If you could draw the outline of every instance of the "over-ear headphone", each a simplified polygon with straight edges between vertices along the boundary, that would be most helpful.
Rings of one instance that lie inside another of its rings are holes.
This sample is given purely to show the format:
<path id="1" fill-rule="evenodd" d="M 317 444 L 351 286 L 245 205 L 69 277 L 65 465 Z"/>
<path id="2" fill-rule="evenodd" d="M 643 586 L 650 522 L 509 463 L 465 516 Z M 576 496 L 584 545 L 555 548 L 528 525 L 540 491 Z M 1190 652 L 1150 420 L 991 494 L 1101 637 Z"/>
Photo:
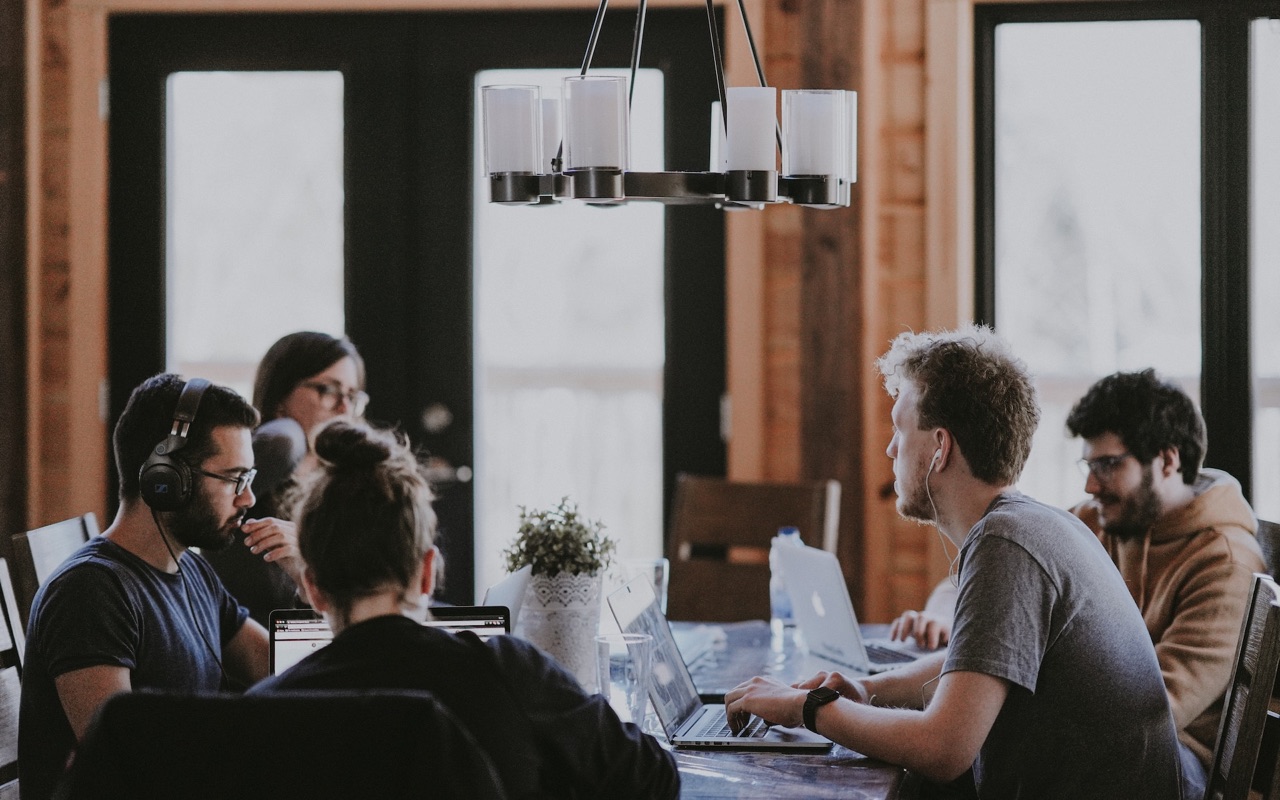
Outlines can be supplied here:
<path id="1" fill-rule="evenodd" d="M 152 510 L 165 512 L 178 510 L 188 502 L 192 493 L 192 475 L 189 465 L 172 456 L 187 444 L 189 429 L 194 420 L 204 392 L 210 384 L 208 380 L 193 377 L 184 384 L 175 409 L 171 431 L 167 438 L 155 446 L 139 473 L 140 493 L 143 500 Z"/>

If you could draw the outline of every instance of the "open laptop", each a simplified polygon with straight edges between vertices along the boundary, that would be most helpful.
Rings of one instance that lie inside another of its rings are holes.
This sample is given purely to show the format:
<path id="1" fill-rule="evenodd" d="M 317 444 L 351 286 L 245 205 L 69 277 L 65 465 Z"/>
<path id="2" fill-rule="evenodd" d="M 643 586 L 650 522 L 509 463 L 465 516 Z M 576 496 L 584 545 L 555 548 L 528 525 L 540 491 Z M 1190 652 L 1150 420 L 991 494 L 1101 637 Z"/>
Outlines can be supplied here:
<path id="1" fill-rule="evenodd" d="M 488 588 L 482 601 L 483 606 L 506 606 L 510 612 L 510 624 L 513 630 L 517 624 L 531 574 L 532 565 L 526 565 Z"/>
<path id="2" fill-rule="evenodd" d="M 278 674 L 330 642 L 334 636 L 323 616 L 311 609 L 278 609 L 269 614 L 269 631 L 270 675 Z M 431 611 L 433 618 L 424 624 L 457 632 L 469 629 L 482 639 L 509 633 L 511 625 L 508 608 L 499 606 L 432 606 Z"/>
<path id="3" fill-rule="evenodd" d="M 922 656 L 926 652 L 911 644 L 883 640 L 865 641 L 862 636 L 839 562 L 833 554 L 813 547 L 776 547 L 784 583 L 790 595 L 796 622 L 810 655 L 839 666 L 867 673 L 875 673 L 897 668 Z"/>
<path id="4" fill-rule="evenodd" d="M 639 575 L 610 595 L 608 601 L 621 630 L 626 633 L 647 633 L 654 639 L 652 679 L 648 693 L 669 741 L 675 747 L 702 748 L 730 748 L 787 751 L 821 751 L 831 748 L 831 741 L 802 728 L 788 728 L 766 725 L 757 717 L 753 717 L 750 725 L 738 735 L 729 732 L 724 704 L 703 704 L 648 579 Z"/>

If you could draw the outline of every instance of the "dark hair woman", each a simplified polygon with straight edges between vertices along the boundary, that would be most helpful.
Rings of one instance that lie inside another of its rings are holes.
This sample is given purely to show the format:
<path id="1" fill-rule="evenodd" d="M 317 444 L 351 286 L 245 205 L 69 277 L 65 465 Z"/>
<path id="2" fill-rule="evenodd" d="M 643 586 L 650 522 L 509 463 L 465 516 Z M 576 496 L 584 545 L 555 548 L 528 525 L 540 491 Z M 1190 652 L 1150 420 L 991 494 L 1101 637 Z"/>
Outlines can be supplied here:
<path id="1" fill-rule="evenodd" d="M 253 433 L 253 447 L 258 473 L 252 488 L 257 499 L 242 529 L 250 535 L 259 527 L 289 525 L 281 499 L 298 478 L 314 468 L 315 456 L 310 441 L 318 427 L 335 418 L 359 419 L 367 403 L 364 362 L 351 340 L 319 332 L 305 331 L 288 334 L 272 344 L 259 364 L 254 381 L 253 404 L 261 413 L 262 423 Z M 271 610 L 298 605 L 298 588 L 284 571 L 247 547 L 232 546 L 208 557 L 229 591 L 265 626 Z"/>

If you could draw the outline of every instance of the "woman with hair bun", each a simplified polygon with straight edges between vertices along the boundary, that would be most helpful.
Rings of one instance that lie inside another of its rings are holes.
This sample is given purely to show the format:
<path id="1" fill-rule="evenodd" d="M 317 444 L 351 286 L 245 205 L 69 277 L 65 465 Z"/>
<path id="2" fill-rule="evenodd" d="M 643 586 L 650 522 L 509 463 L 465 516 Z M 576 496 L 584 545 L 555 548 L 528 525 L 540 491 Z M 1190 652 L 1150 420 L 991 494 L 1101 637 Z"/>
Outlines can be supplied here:
<path id="1" fill-rule="evenodd" d="M 254 381 L 253 404 L 261 414 L 262 424 L 254 431 L 253 446 L 257 475 L 252 487 L 257 500 L 242 529 L 248 534 L 272 526 L 293 530 L 286 509 L 281 508 L 283 497 L 301 476 L 314 467 L 316 457 L 309 442 L 318 427 L 335 418 L 360 419 L 367 404 L 364 361 L 350 340 L 319 332 L 305 331 L 288 334 L 273 343 L 259 364 Z M 206 555 L 230 593 L 249 609 L 252 617 L 265 626 L 271 610 L 299 605 L 298 588 L 283 570 L 243 546 L 234 545 Z"/>
<path id="2" fill-rule="evenodd" d="M 282 673 L 252 687 L 251 694 L 320 689 L 400 689 L 429 691 L 459 718 L 491 756 L 510 797 L 675 798 L 680 782 L 672 755 L 633 724 L 621 722 L 603 696 L 586 694 L 570 673 L 532 645 L 516 637 L 500 636 L 483 641 L 470 632 L 454 633 L 423 625 L 437 561 L 433 496 L 423 469 L 403 439 L 392 432 L 337 420 L 321 429 L 314 442 L 320 467 L 302 480 L 292 508 L 304 566 L 303 585 L 311 604 L 326 617 L 336 636 L 331 643 Z"/>

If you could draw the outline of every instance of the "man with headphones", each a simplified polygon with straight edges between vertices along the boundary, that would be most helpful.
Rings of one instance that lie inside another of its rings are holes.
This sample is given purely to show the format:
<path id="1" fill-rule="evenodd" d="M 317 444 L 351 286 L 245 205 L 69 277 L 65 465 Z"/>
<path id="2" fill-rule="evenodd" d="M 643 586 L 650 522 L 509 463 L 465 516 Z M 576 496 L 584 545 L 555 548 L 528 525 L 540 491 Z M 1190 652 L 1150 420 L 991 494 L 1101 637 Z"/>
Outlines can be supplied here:
<path id="1" fill-rule="evenodd" d="M 38 591 L 30 613 L 20 716 L 19 774 L 24 799 L 50 797 L 76 744 L 96 711 L 111 694 L 143 688 L 195 693 L 247 687 L 268 673 L 268 635 L 227 592 L 205 559 L 188 548 L 217 549 L 234 541 L 255 498 L 250 488 L 255 470 L 250 435 L 258 420 L 257 411 L 230 388 L 164 373 L 149 379 L 134 390 L 115 428 L 113 440 L 119 480 L 120 507 L 111 526 L 66 560 Z M 271 519 L 248 534 L 250 548 L 300 578 L 301 566 L 292 525 Z"/>

